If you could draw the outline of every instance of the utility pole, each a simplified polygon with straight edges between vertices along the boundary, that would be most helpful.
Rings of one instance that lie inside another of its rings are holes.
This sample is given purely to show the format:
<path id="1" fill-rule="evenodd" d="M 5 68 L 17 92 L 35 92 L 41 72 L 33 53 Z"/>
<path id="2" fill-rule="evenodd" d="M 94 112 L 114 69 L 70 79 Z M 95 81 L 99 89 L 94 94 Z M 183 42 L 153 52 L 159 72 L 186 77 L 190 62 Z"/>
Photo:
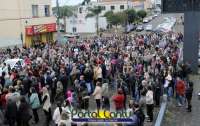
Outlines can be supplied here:
<path id="1" fill-rule="evenodd" d="M 60 27 L 60 23 L 59 19 L 60 17 L 60 13 L 59 2 L 60 1 L 56 0 L 57 12 L 57 40 L 59 44 L 61 42 L 60 37 L 61 39 Z"/>
<path id="2" fill-rule="evenodd" d="M 129 21 L 128 23 L 129 18 L 128 20 L 129 16 L 128 11 L 127 13 L 126 16 L 127 14 L 127 19 L 125 25 L 125 30 L 126 34 L 128 31 L 128 27 Z M 129 3 L 128 5 L 129 0 L 125 1 L 127 2 L 127 12 L 129 9 Z"/>

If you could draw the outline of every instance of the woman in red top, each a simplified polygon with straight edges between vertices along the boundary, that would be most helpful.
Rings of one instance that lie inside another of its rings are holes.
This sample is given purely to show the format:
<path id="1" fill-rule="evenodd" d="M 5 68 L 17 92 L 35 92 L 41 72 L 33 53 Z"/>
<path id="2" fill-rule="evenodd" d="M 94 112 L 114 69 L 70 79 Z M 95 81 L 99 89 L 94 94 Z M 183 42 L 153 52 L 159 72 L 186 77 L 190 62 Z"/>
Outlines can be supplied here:
<path id="1" fill-rule="evenodd" d="M 0 96 L 0 105 L 4 110 L 6 106 L 6 96 L 8 92 L 7 88 L 6 90 L 5 88 Z"/>
<path id="2" fill-rule="evenodd" d="M 185 93 L 185 85 L 184 81 L 179 78 L 177 78 L 176 89 L 176 91 L 178 99 L 178 106 L 182 106 L 184 102 L 183 98 Z"/>
<path id="3" fill-rule="evenodd" d="M 118 89 L 118 94 L 112 97 L 114 98 L 111 99 L 113 99 L 117 112 L 119 110 L 123 110 L 125 106 L 124 107 L 124 102 L 125 98 L 123 94 L 123 90 L 121 89 L 122 88 Z"/>

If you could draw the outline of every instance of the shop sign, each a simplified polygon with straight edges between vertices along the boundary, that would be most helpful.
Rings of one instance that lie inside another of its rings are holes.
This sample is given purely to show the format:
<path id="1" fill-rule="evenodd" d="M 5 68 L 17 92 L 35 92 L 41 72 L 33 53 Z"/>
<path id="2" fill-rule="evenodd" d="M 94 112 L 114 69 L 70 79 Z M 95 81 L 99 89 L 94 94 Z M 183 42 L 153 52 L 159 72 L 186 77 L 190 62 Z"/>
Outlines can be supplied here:
<path id="1" fill-rule="evenodd" d="M 51 23 L 53 24 L 47 24 L 37 25 L 26 27 L 26 35 L 31 35 L 43 33 L 50 32 L 55 32 L 56 30 L 56 23 Z"/>

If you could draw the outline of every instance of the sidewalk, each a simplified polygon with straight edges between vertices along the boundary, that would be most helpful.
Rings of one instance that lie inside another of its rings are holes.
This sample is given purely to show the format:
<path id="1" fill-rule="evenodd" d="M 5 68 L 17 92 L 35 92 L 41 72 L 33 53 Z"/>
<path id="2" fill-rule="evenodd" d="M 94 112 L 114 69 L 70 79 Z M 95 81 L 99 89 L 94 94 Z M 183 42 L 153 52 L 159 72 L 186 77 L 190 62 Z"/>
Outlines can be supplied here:
<path id="1" fill-rule="evenodd" d="M 177 107 L 176 104 L 175 100 L 172 101 L 174 102 L 170 104 L 170 102 L 168 105 L 168 109 L 165 115 L 165 119 L 162 126 L 199 126 L 200 124 L 200 100 L 199 100 L 197 95 L 200 90 L 200 76 L 198 75 L 194 75 L 196 76 L 191 76 L 190 78 L 194 83 L 194 89 L 192 103 L 192 112 L 190 113 L 187 112 L 186 107 L 187 106 L 181 107 Z"/>

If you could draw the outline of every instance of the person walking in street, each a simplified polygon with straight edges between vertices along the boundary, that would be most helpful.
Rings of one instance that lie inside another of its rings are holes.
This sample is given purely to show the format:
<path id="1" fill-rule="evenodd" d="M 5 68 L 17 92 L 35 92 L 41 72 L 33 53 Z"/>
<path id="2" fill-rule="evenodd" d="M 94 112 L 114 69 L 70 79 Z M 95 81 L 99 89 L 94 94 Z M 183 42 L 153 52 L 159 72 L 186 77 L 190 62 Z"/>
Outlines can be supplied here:
<path id="1" fill-rule="evenodd" d="M 97 109 L 98 111 L 101 107 L 102 91 L 102 89 L 100 85 L 100 82 L 97 82 L 96 85 L 95 89 L 92 95 L 93 95 L 95 100 L 96 100 Z"/>
<path id="2" fill-rule="evenodd" d="M 8 123 L 9 126 L 15 126 L 15 125 L 17 118 L 17 106 L 15 102 L 10 99 L 8 99 L 5 111 L 5 118 Z"/>
<path id="3" fill-rule="evenodd" d="M 50 96 L 48 92 L 48 89 L 45 87 L 44 86 L 42 90 L 43 90 L 42 102 L 43 104 L 43 110 L 45 114 L 46 118 L 46 120 L 45 125 L 48 126 L 49 126 L 51 119 L 52 119 L 51 114 L 51 109 Z"/>
<path id="4" fill-rule="evenodd" d="M 35 89 L 36 88 L 31 88 L 30 91 L 31 95 L 29 99 L 29 103 L 31 106 L 34 118 L 35 123 L 36 125 L 39 121 L 38 112 L 37 113 L 39 106 L 40 108 L 40 101 L 37 93 Z"/>
<path id="5" fill-rule="evenodd" d="M 60 122 L 62 113 L 64 109 L 61 105 L 61 102 L 57 102 L 57 106 L 54 112 L 53 116 L 53 120 L 56 126 L 58 126 L 59 122 Z"/>
<path id="6" fill-rule="evenodd" d="M 19 109 L 18 110 L 17 115 L 19 119 L 18 126 L 29 126 L 29 122 L 32 117 L 29 110 L 29 106 L 27 102 L 26 101 L 25 97 L 22 97 L 20 101 Z"/>
<path id="7" fill-rule="evenodd" d="M 176 93 L 178 101 L 178 106 L 183 106 L 184 102 L 183 98 L 184 100 L 185 90 L 185 82 L 178 77 L 177 79 L 176 88 Z"/>
<path id="8" fill-rule="evenodd" d="M 133 104 L 134 112 L 136 115 L 138 119 L 138 126 L 144 126 L 145 115 L 142 108 L 140 108 L 139 104 L 135 103 Z"/>
<path id="9" fill-rule="evenodd" d="M 124 109 L 124 104 L 125 96 L 123 94 L 123 90 L 120 88 L 119 88 L 116 95 L 114 95 L 112 99 L 113 99 L 115 106 L 117 111 L 120 111 Z"/>
<path id="10" fill-rule="evenodd" d="M 187 111 L 190 112 L 192 111 L 192 104 L 191 103 L 193 91 L 193 82 L 189 82 L 189 86 L 186 90 L 185 96 L 186 96 L 187 103 L 188 107 L 187 105 Z"/>
<path id="11" fill-rule="evenodd" d="M 152 87 L 150 86 L 148 86 L 148 90 L 146 94 L 146 101 L 147 115 L 149 116 L 149 120 L 146 121 L 152 122 L 153 120 L 153 113 L 154 103 L 153 94 Z"/>

